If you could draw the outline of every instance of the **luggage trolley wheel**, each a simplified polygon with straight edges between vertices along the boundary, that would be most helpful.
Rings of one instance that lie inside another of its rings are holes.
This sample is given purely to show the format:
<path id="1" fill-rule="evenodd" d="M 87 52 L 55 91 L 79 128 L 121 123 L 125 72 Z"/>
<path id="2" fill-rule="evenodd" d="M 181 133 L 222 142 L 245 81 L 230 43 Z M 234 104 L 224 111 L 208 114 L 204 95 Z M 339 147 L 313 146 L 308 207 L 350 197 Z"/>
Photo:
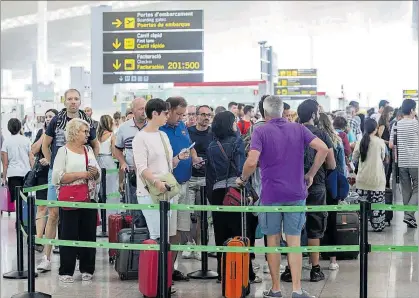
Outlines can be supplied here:
<path id="1" fill-rule="evenodd" d="M 121 273 L 120 275 L 119 273 L 119 276 L 122 281 L 127 280 L 127 276 L 125 274 Z"/>
<path id="2" fill-rule="evenodd" d="M 114 264 L 115 260 L 114 257 L 109 257 L 109 262 L 110 264 Z"/>

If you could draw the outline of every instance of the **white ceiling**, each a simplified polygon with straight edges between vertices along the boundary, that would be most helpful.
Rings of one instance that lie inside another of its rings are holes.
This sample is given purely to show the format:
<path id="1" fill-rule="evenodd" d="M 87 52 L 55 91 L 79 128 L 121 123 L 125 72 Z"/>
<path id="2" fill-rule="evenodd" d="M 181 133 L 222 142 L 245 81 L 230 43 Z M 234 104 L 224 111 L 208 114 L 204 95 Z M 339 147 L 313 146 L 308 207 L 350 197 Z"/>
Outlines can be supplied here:
<path id="1" fill-rule="evenodd" d="M 379 26 L 383 24 L 406 22 L 411 19 L 411 1 L 281 1 L 164 1 L 163 2 L 144 5 L 139 8 L 131 8 L 131 10 L 203 9 L 205 18 L 205 35 L 215 36 L 220 33 L 225 33 L 232 29 L 241 28 L 248 31 L 250 45 L 266 38 L 276 38 L 282 35 L 306 35 L 310 33 L 317 35 L 344 32 L 356 27 Z M 90 58 L 90 20 L 89 15 L 74 17 L 50 22 L 48 28 L 48 57 L 51 63 L 65 67 L 81 63 L 88 66 Z M 36 25 L 30 25 L 1 31 L 1 68 L 14 70 L 13 74 L 15 78 L 27 77 L 32 64 L 36 58 Z M 1 1 L 1 20 L 36 13 L 37 5 L 36 1 Z M 48 11 L 95 3 L 95 1 L 48 1 Z M 234 44 L 234 34 L 230 38 Z"/>

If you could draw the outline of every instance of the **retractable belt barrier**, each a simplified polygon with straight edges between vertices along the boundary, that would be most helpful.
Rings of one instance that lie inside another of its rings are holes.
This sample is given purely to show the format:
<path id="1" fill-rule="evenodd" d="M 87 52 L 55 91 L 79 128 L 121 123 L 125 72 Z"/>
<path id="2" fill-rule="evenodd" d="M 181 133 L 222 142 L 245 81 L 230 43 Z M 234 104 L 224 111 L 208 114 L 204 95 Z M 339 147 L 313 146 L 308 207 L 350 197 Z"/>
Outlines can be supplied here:
<path id="1" fill-rule="evenodd" d="M 17 215 L 16 225 L 18 249 L 18 270 L 11 275 L 21 278 L 28 278 L 28 296 L 16 295 L 12 297 L 52 297 L 43 293 L 35 292 L 35 281 L 36 276 L 34 258 L 34 252 L 35 244 L 54 245 L 76 247 L 101 248 L 125 250 L 159 250 L 159 287 L 162 298 L 166 298 L 167 294 L 165 277 L 167 279 L 167 261 L 168 251 L 221 252 L 252 253 L 291 253 L 314 252 L 331 252 L 360 251 L 360 298 L 367 298 L 368 268 L 368 252 L 396 252 L 411 253 L 418 252 L 418 246 L 372 245 L 368 244 L 368 215 L 371 210 L 408 211 L 418 211 L 418 206 L 390 205 L 371 203 L 360 200 L 360 204 L 346 205 L 304 206 L 226 206 L 170 204 L 170 202 L 162 201 L 158 204 L 123 204 L 91 203 L 82 203 L 36 200 L 31 196 L 27 197 L 23 194 L 48 188 L 48 184 L 23 189 L 17 186 Z M 237 212 L 317 212 L 356 211 L 360 213 L 360 245 L 328 246 L 290 247 L 235 247 L 200 245 L 172 245 L 168 243 L 168 218 L 169 210 L 190 211 Z M 160 235 L 160 243 L 155 245 L 96 242 L 76 241 L 36 238 L 33 226 L 35 221 L 34 208 L 36 206 L 79 208 L 108 210 L 106 209 L 131 210 L 160 210 Z M 22 225 L 22 201 L 27 201 L 29 213 L 28 224 L 28 243 L 29 247 L 28 254 L 28 272 L 23 271 L 23 238 L 25 230 Z M 106 194 L 106 197 L 120 197 L 119 193 Z M 116 173 L 118 169 L 106 170 L 106 173 Z M 5 274 L 3 278 L 13 278 Z"/>

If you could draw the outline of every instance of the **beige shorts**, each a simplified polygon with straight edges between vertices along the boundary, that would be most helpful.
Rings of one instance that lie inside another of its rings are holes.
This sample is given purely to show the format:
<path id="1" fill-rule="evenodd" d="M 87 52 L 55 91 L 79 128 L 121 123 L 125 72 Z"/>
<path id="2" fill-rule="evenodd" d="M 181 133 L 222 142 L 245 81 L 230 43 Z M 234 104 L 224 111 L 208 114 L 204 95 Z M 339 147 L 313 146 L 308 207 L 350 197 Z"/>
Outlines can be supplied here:
<path id="1" fill-rule="evenodd" d="M 177 230 L 180 231 L 189 232 L 191 229 L 191 211 L 177 211 Z M 180 185 L 180 189 L 179 198 L 177 203 L 180 204 L 185 204 L 189 205 L 191 204 L 190 200 L 189 191 L 189 182 Z"/>
<path id="2" fill-rule="evenodd" d="M 141 210 L 145 218 L 150 235 L 150 239 L 156 239 L 160 238 L 160 214 L 159 210 Z M 178 212 L 177 210 L 169 210 L 169 236 L 174 236 L 177 234 Z M 154 204 L 153 199 L 149 196 L 137 196 L 138 204 Z M 178 203 L 178 195 L 170 201 L 173 205 Z"/>
<path id="3" fill-rule="evenodd" d="M 201 186 L 205 186 L 206 182 L 205 177 L 192 177 L 189 181 L 189 201 L 190 201 L 192 205 L 201 205 L 201 197 L 200 188 Z M 195 216 L 200 216 L 201 212 L 202 211 L 195 211 Z"/>

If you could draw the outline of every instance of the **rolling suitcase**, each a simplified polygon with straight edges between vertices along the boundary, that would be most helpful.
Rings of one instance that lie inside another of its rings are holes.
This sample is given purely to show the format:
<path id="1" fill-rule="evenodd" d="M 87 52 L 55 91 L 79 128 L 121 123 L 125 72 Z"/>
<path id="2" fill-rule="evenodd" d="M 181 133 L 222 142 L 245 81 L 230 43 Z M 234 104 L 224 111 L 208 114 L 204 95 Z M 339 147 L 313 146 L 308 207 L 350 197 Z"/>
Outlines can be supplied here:
<path id="1" fill-rule="evenodd" d="M 359 245 L 359 216 L 357 212 L 338 212 L 336 216 L 336 228 L 333 233 L 334 233 L 336 242 L 335 244 L 336 246 L 349 245 Z M 338 252 L 334 253 L 338 260 L 343 260 L 358 259 L 359 251 L 351 252 L 353 251 L 349 251 L 347 252 Z M 328 259 L 331 255 L 328 253 L 322 253 L 321 255 L 323 259 Z M 327 243 L 327 239 L 322 239 L 322 244 Z"/>
<path id="2" fill-rule="evenodd" d="M 115 269 L 118 273 L 121 280 L 138 279 L 139 261 L 139 251 L 135 250 L 117 250 L 115 260 Z M 145 240 L 149 239 L 149 233 L 147 228 L 134 228 L 133 223 L 130 228 L 123 229 L 118 232 L 118 243 L 126 243 L 141 244 Z"/>
<path id="3" fill-rule="evenodd" d="M 0 209 L 1 213 L 5 212 L 9 212 L 9 217 L 11 212 L 15 212 L 15 202 L 13 202 L 11 201 L 11 197 L 8 186 L 6 185 L 1 185 L 0 188 Z"/>
<path id="4" fill-rule="evenodd" d="M 228 298 L 242 298 L 246 296 L 250 293 L 249 273 L 250 257 L 250 253 L 240 253 L 226 252 L 222 254 L 222 273 L 221 271 L 222 279 L 222 296 Z M 250 240 L 246 236 L 247 224 L 246 217 L 246 213 L 241 213 L 242 236 L 237 236 L 225 242 L 225 246 L 232 247 L 250 247 Z M 245 192 L 242 188 L 240 192 L 241 198 L 241 206 L 245 206 Z"/>
<path id="5" fill-rule="evenodd" d="M 385 204 L 393 205 L 393 193 L 392 189 L 386 189 L 385 192 Z M 393 218 L 393 211 L 389 210 L 387 211 L 385 211 L 385 220 L 390 226 L 391 221 Z"/>
<path id="6" fill-rule="evenodd" d="M 132 218 L 130 215 L 120 214 L 113 214 L 108 217 L 108 238 L 109 243 L 118 243 L 118 233 L 123 229 L 131 227 L 132 223 Z M 112 263 L 115 261 L 117 250 L 113 249 L 109 249 L 109 262 Z"/>

